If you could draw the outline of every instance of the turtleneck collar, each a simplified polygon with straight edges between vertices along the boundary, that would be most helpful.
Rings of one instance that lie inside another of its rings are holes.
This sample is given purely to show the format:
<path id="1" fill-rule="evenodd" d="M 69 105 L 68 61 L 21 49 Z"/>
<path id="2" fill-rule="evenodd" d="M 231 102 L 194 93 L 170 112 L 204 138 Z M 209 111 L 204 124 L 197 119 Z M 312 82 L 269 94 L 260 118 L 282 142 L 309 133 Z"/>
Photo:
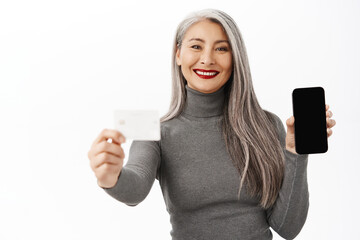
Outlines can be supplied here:
<path id="1" fill-rule="evenodd" d="M 225 92 L 224 90 L 226 83 L 220 89 L 215 92 L 211 93 L 203 93 L 198 91 L 191 88 L 186 84 L 185 87 L 187 96 L 184 110 L 183 112 L 188 115 L 195 117 L 201 118 L 205 118 L 210 117 L 222 115 L 225 96 Z"/>

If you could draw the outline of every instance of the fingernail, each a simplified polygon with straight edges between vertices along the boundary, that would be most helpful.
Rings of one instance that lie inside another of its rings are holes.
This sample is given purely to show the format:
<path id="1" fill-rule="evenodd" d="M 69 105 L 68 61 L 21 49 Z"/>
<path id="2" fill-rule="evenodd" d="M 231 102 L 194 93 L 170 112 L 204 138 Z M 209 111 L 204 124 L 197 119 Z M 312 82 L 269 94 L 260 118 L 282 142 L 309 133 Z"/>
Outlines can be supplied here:
<path id="1" fill-rule="evenodd" d="M 126 140 L 125 139 L 122 135 L 119 139 L 121 143 L 125 143 Z"/>

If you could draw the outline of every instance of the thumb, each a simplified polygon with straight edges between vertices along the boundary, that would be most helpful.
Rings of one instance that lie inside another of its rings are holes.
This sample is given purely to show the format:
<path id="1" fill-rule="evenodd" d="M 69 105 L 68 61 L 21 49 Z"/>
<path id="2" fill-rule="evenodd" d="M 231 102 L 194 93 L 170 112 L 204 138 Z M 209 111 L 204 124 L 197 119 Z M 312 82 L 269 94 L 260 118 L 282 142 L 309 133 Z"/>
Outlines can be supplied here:
<path id="1" fill-rule="evenodd" d="M 287 130 L 288 133 L 293 134 L 294 132 L 294 126 L 295 118 L 292 116 L 286 120 Z"/>

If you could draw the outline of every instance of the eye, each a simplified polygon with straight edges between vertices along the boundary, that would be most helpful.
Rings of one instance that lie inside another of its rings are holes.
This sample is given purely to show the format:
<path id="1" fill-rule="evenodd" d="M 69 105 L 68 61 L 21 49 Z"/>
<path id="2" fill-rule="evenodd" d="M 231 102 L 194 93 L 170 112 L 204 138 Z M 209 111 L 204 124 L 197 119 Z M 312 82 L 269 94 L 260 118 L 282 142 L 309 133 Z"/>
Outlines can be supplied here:
<path id="1" fill-rule="evenodd" d="M 215 50 L 220 51 L 224 51 L 224 52 L 228 51 L 228 48 L 226 47 L 220 47 Z"/>
<path id="2" fill-rule="evenodd" d="M 191 48 L 198 50 L 201 48 L 199 45 L 192 45 Z"/>

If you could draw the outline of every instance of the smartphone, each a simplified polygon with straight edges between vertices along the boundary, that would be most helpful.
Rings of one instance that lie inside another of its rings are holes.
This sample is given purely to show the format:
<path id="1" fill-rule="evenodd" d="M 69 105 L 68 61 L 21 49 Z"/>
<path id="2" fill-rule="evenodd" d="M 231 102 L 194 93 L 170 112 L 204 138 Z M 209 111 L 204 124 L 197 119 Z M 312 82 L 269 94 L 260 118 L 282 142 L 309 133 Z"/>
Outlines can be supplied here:
<path id="1" fill-rule="evenodd" d="M 326 153 L 328 149 L 326 116 L 325 101 L 325 90 L 321 87 L 310 87 L 308 88 L 298 88 L 294 89 L 292 94 L 293 106 L 293 115 L 295 119 L 294 127 L 295 129 L 295 149 L 298 154 Z"/>

